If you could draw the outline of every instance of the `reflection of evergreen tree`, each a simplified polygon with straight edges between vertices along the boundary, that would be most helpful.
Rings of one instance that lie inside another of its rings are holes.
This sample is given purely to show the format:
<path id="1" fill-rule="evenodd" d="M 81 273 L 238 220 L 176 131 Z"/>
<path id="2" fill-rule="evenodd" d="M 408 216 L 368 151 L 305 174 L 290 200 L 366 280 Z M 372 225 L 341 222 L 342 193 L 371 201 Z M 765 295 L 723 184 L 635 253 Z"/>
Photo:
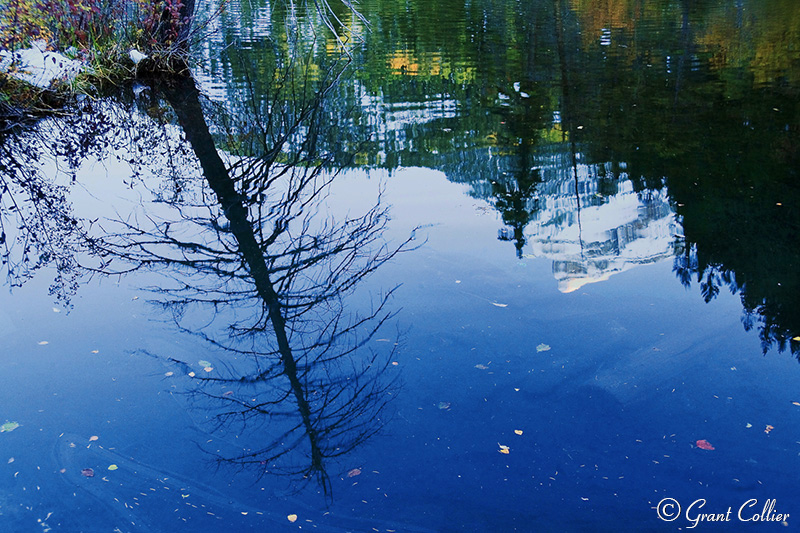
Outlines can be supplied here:
<path id="1" fill-rule="evenodd" d="M 512 152 L 505 157 L 505 165 L 497 175 L 491 178 L 491 201 L 501 215 L 506 228 L 499 231 L 499 239 L 514 241 L 517 257 L 521 258 L 525 242 L 524 229 L 533 218 L 539 206 L 536 200 L 537 187 L 542 181 L 539 169 L 535 165 L 536 146 L 546 125 L 542 112 L 546 95 L 539 85 L 529 82 L 519 82 L 507 90 L 510 94 L 495 111 L 502 117 L 501 124 L 505 126 L 498 138 L 498 144 L 504 149 Z"/>

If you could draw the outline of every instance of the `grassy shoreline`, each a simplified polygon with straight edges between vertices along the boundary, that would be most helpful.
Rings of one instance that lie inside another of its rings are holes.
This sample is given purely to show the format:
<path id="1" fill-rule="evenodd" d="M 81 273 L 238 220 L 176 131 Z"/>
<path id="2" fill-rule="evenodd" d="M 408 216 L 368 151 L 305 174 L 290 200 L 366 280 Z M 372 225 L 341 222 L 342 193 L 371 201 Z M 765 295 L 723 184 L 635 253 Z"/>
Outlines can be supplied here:
<path id="1" fill-rule="evenodd" d="M 6 122 L 50 114 L 64 108 L 79 95 L 98 96 L 142 74 L 179 72 L 188 68 L 188 46 L 194 3 L 185 0 L 0 0 L 0 50 L 6 54 L 5 68 L 0 71 L 0 122 Z M 66 59 L 80 61 L 84 69 L 69 79 L 55 79 L 45 88 L 16 77 L 22 70 L 16 59 L 7 59 L 15 52 L 29 50 L 34 46 L 40 47 L 43 53 L 64 55 Z M 135 54 L 131 57 L 132 49 L 144 55 L 145 60 Z"/>

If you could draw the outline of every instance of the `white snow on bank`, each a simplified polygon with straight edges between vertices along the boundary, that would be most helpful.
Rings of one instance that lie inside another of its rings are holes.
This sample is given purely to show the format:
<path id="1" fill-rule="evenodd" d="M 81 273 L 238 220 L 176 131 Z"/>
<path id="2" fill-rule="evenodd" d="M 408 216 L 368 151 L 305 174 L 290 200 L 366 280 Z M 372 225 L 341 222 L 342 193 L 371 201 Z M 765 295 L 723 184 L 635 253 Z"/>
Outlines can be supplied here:
<path id="1" fill-rule="evenodd" d="M 70 81 L 79 73 L 85 70 L 86 66 L 83 62 L 70 59 L 57 52 L 46 51 L 46 43 L 42 41 L 35 41 L 31 48 L 13 52 L 6 50 L 0 50 L 0 71 L 20 80 L 41 88 L 50 88 L 54 81 Z"/>

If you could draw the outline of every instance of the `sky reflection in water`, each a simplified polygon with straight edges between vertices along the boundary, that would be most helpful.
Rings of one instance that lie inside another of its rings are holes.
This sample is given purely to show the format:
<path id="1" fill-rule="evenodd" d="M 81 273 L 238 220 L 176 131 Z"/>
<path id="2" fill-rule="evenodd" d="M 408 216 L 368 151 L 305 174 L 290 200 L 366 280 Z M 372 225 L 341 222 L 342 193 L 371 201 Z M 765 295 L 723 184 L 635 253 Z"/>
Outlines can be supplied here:
<path id="1" fill-rule="evenodd" d="M 219 32 L 198 53 L 207 59 L 199 79 L 208 100 L 187 84 L 157 85 L 85 107 L 78 118 L 48 121 L 3 140 L 3 222 L 11 293 L 3 296 L 0 318 L 4 383 L 1 418 L 21 425 L 0 435 L 1 459 L 7 455 L 0 509 L 13 530 L 91 530 L 152 531 L 293 530 L 300 525 L 335 531 L 494 531 L 670 529 L 692 523 L 659 521 L 654 506 L 666 496 L 687 504 L 705 497 L 710 513 L 775 498 L 778 512 L 800 513 L 793 499 L 797 453 L 798 310 L 797 68 L 788 45 L 797 42 L 797 9 L 788 3 L 727 5 L 660 2 L 657 8 L 622 2 L 607 10 L 595 2 L 457 4 L 439 7 L 453 15 L 436 25 L 427 4 L 373 1 L 361 6 L 373 29 L 352 50 L 353 62 L 341 67 L 317 41 L 309 56 L 314 87 L 278 88 L 298 73 L 276 68 L 287 48 L 268 31 L 285 27 L 281 9 L 231 7 Z M 299 17 L 298 32 L 307 39 L 312 21 Z M 734 517 L 725 530 L 753 528 Z M 244 72 L 267 73 L 244 85 Z M 245 44 L 219 51 L 225 40 Z M 701 438 L 716 449 L 698 449 Z"/>

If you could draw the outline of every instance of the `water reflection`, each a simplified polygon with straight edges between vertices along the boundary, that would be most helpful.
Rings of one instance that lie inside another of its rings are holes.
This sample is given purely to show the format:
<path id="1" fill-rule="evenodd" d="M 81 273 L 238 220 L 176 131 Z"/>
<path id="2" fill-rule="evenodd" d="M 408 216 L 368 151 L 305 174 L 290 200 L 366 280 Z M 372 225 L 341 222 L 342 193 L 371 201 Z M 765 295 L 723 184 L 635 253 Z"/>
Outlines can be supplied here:
<path id="1" fill-rule="evenodd" d="M 262 132 L 253 147 L 260 155 L 225 164 L 216 150 L 193 79 L 183 78 L 160 86 L 204 171 L 204 177 L 219 203 L 208 218 L 189 216 L 161 222 L 151 231 L 136 229 L 104 239 L 106 250 L 135 264 L 181 268 L 188 276 L 177 287 L 160 289 L 166 297 L 161 304 L 172 311 L 183 331 L 199 334 L 216 347 L 248 360 L 244 369 L 225 358 L 223 377 L 202 377 L 195 393 L 215 410 L 218 424 L 240 435 L 248 428 L 270 422 L 268 438 L 258 431 L 252 446 L 233 456 L 219 456 L 221 461 L 257 468 L 258 472 L 316 479 L 326 492 L 330 490 L 327 462 L 352 451 L 382 427 L 381 414 L 394 389 L 394 378 L 386 375 L 394 349 L 372 351 L 367 345 L 392 314 L 386 307 L 391 291 L 385 293 L 365 315 L 344 308 L 346 296 L 354 291 L 359 282 L 410 243 L 391 248 L 380 240 L 389 215 L 380 201 L 361 216 L 339 221 L 320 215 L 321 203 L 337 173 L 326 173 L 331 156 L 317 150 L 327 87 L 293 109 L 261 116 L 254 108 L 252 127 Z M 215 322 L 230 312 L 236 317 L 222 328 Z M 198 327 L 201 312 L 210 312 L 209 326 Z M 296 102 L 297 96 L 284 92 L 285 102 Z M 295 80 L 283 80 L 290 87 Z M 277 99 L 274 106 L 286 105 Z"/>
<path id="2" fill-rule="evenodd" d="M 397 338 L 384 327 L 393 314 L 388 305 L 393 288 L 372 299 L 349 300 L 363 279 L 410 245 L 411 239 L 392 247 L 383 238 L 389 211 L 380 198 L 361 214 L 338 218 L 329 213 L 325 203 L 339 171 L 330 166 L 336 155 L 321 149 L 320 138 L 327 130 L 325 97 L 341 76 L 341 65 L 335 62 L 312 88 L 306 83 L 304 68 L 275 70 L 273 98 L 266 112 L 264 98 L 252 98 L 248 114 L 233 116 L 203 98 L 191 77 L 156 80 L 129 93 L 127 107 L 109 101 L 87 108 L 67 122 L 73 134 L 60 138 L 58 120 L 4 140 L 3 236 L 7 276 L 18 286 L 45 264 L 53 263 L 64 298 L 74 293 L 82 275 L 122 276 L 141 271 L 156 271 L 166 277 L 155 290 L 157 304 L 169 313 L 182 333 L 202 337 L 216 357 L 197 370 L 195 361 L 179 361 L 163 354 L 153 354 L 189 376 L 192 405 L 214 418 L 214 431 L 236 435 L 241 448 L 235 452 L 212 445 L 208 449 L 221 462 L 264 475 L 287 475 L 291 482 L 316 481 L 326 495 L 331 491 L 329 468 L 380 430 L 385 421 L 384 410 L 396 388 L 396 372 L 390 371 Z M 69 168 L 76 169 L 90 156 L 108 160 L 115 154 L 126 154 L 134 168 L 131 188 L 149 187 L 150 198 L 144 197 L 128 212 L 91 220 L 74 215 L 67 186 L 52 184 L 38 165 L 40 159 L 68 156 Z M 218 143 L 232 149 L 226 154 L 217 150 Z"/>
<path id="3" fill-rule="evenodd" d="M 550 257 L 560 289 L 567 292 L 638 265 L 672 258 L 681 284 L 695 277 L 703 299 L 710 302 L 723 284 L 742 295 L 744 327 L 758 329 L 765 350 L 772 346 L 798 353 L 800 326 L 788 300 L 798 282 L 793 237 L 800 229 L 800 221 L 789 207 L 797 197 L 799 72 L 800 10 L 795 3 L 659 1 L 655 2 L 588 0 L 518 3 L 497 1 L 428 3 L 374 0 L 361 3 L 361 11 L 374 27 L 352 51 L 358 67 L 351 82 L 338 88 L 331 113 L 346 139 L 370 138 L 365 154 L 353 160 L 360 167 L 394 169 L 411 165 L 443 170 L 451 181 L 470 184 L 470 194 L 495 208 L 502 223 L 497 237 L 512 244 L 516 256 Z M 232 51 L 228 61 L 262 61 L 257 57 Z M 345 139 L 336 149 L 352 154 L 356 147 Z M 241 83 L 233 75 L 229 88 Z"/>

